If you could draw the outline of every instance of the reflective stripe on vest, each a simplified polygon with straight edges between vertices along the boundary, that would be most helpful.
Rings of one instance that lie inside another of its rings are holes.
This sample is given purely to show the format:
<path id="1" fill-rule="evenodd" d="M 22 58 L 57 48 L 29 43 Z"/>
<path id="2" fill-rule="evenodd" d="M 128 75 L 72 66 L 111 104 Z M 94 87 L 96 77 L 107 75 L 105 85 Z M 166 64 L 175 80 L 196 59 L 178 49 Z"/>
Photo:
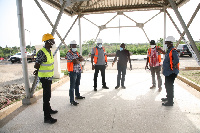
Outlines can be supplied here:
<path id="1" fill-rule="evenodd" d="M 173 62 L 172 59 L 173 61 L 172 56 L 172 51 L 177 49 L 173 48 L 172 48 L 169 54 L 170 63 L 170 67 L 172 71 L 174 69 L 172 68 L 177 68 L 179 70 L 180 63 L 179 63 L 175 66 L 173 66 Z"/>
<path id="2" fill-rule="evenodd" d="M 158 60 L 160 64 L 161 61 L 161 55 L 158 55 Z M 151 56 L 151 48 L 149 48 L 148 51 L 149 56 Z M 159 46 L 156 46 L 156 48 L 159 48 Z M 149 62 L 150 64 L 150 60 L 149 58 Z"/>
<path id="3" fill-rule="evenodd" d="M 95 51 L 94 60 L 95 65 L 97 63 L 98 55 L 98 49 L 95 47 L 94 46 L 94 53 Z M 107 61 L 107 54 L 106 56 L 105 52 L 106 54 L 105 49 L 106 48 L 102 47 L 104 51 L 105 61 L 106 63 Z M 96 48 L 96 51 L 95 49 Z"/>
<path id="4" fill-rule="evenodd" d="M 68 72 L 73 72 L 73 64 L 72 60 L 67 60 L 67 66 Z M 74 55 L 72 51 L 71 50 L 67 51 L 69 52 L 73 55 Z M 77 51 L 76 53 L 78 56 L 79 58 L 79 55 Z M 82 66 L 80 64 L 81 68 L 82 70 Z"/>
<path id="5" fill-rule="evenodd" d="M 54 74 L 54 60 L 52 52 L 51 51 L 51 56 L 49 53 L 45 48 L 40 49 L 43 51 L 46 56 L 47 60 L 47 62 L 43 62 L 40 66 L 38 73 L 38 76 L 41 77 L 52 77 Z"/>

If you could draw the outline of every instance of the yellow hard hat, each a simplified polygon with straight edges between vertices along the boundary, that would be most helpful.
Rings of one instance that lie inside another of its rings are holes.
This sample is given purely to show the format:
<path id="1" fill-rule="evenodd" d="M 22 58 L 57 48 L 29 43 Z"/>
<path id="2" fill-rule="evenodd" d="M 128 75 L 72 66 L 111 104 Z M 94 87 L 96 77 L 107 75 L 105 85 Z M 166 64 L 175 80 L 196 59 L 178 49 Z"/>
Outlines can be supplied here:
<path id="1" fill-rule="evenodd" d="M 42 38 L 42 41 L 46 41 L 51 39 L 55 39 L 51 34 L 47 33 L 48 34 L 44 34 Z"/>

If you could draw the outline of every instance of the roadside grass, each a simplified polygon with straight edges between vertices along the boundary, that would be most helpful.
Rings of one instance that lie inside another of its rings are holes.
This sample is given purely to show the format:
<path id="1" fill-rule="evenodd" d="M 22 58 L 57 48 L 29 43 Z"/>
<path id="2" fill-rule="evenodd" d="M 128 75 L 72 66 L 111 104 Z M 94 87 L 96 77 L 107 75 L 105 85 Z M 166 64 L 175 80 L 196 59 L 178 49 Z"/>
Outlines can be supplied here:
<path id="1" fill-rule="evenodd" d="M 199 85 L 200 85 L 200 70 L 183 70 L 179 72 L 180 75 L 194 82 Z"/>

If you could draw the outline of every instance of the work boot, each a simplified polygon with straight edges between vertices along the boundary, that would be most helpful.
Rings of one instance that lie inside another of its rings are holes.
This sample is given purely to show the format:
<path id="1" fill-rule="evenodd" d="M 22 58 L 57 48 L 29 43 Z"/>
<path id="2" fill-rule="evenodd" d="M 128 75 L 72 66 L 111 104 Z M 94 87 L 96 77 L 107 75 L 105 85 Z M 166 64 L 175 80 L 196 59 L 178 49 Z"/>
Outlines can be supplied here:
<path id="1" fill-rule="evenodd" d="M 71 103 L 71 105 L 77 106 L 79 103 L 75 101 L 73 101 L 69 103 Z"/>
<path id="2" fill-rule="evenodd" d="M 155 89 L 157 87 L 155 86 L 154 85 L 149 88 L 151 89 Z"/>
<path id="3" fill-rule="evenodd" d="M 94 87 L 94 91 L 97 91 L 97 89 L 98 88 Z"/>
<path id="4" fill-rule="evenodd" d="M 122 89 L 126 89 L 126 87 L 124 86 L 122 86 Z"/>
<path id="5" fill-rule="evenodd" d="M 116 86 L 115 89 L 118 89 L 119 87 L 120 86 Z"/>
<path id="6" fill-rule="evenodd" d="M 101 87 L 104 89 L 109 89 L 109 87 L 105 86 Z"/>
<path id="7" fill-rule="evenodd" d="M 55 119 L 51 117 L 50 118 L 46 118 L 44 119 L 44 123 L 55 124 L 53 123 L 57 122 L 57 119 Z"/>
<path id="8" fill-rule="evenodd" d="M 170 102 L 168 101 L 164 103 L 161 104 L 164 106 L 173 106 L 174 102 Z"/>
<path id="9" fill-rule="evenodd" d="M 81 96 L 77 97 L 74 98 L 78 99 L 85 99 L 85 97 Z"/>
<path id="10" fill-rule="evenodd" d="M 59 111 L 56 110 L 50 110 L 50 114 L 55 114 Z"/>
<path id="11" fill-rule="evenodd" d="M 161 98 L 162 101 L 168 101 L 168 99 L 166 98 Z"/>

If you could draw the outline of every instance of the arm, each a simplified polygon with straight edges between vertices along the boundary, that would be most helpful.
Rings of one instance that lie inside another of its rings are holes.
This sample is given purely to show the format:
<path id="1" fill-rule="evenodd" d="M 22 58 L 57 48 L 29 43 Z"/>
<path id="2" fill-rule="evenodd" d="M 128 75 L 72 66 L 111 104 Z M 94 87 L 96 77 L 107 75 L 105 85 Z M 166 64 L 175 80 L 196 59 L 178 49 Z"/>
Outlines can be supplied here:
<path id="1" fill-rule="evenodd" d="M 177 68 L 177 64 L 179 63 L 178 52 L 175 50 L 173 50 L 172 53 L 172 58 L 173 60 L 172 61 L 174 65 L 174 68 Z"/>
<path id="2" fill-rule="evenodd" d="M 128 58 L 130 65 L 130 70 L 132 70 L 131 59 L 130 58 L 130 54 L 128 50 Z"/>
<path id="3" fill-rule="evenodd" d="M 93 60 L 94 58 L 94 48 L 92 48 L 91 55 L 91 60 L 92 66 L 92 70 L 94 70 Z"/>
<path id="4" fill-rule="evenodd" d="M 76 58 L 75 56 L 74 56 L 69 52 L 68 51 L 66 56 L 68 61 L 69 60 L 73 62 L 73 64 L 79 64 L 81 62 L 77 59 Z"/>
<path id="5" fill-rule="evenodd" d="M 146 63 L 145 70 L 148 68 L 149 58 L 147 54 L 147 59 Z"/>
<path id="6" fill-rule="evenodd" d="M 39 67 L 40 69 L 40 63 L 41 65 L 44 60 L 45 55 L 43 51 L 41 49 L 39 52 L 38 50 L 36 61 L 34 67 L 36 70 L 32 73 L 35 75 L 39 74 L 38 73 Z"/>
<path id="7" fill-rule="evenodd" d="M 156 50 L 162 54 L 166 54 L 167 53 L 160 48 L 156 48 Z"/>
<path id="8" fill-rule="evenodd" d="M 79 56 L 79 60 L 80 62 L 84 61 L 84 59 L 80 54 Z"/>
<path id="9" fill-rule="evenodd" d="M 117 52 L 114 59 L 114 60 L 112 64 L 112 68 L 117 59 Z"/>

